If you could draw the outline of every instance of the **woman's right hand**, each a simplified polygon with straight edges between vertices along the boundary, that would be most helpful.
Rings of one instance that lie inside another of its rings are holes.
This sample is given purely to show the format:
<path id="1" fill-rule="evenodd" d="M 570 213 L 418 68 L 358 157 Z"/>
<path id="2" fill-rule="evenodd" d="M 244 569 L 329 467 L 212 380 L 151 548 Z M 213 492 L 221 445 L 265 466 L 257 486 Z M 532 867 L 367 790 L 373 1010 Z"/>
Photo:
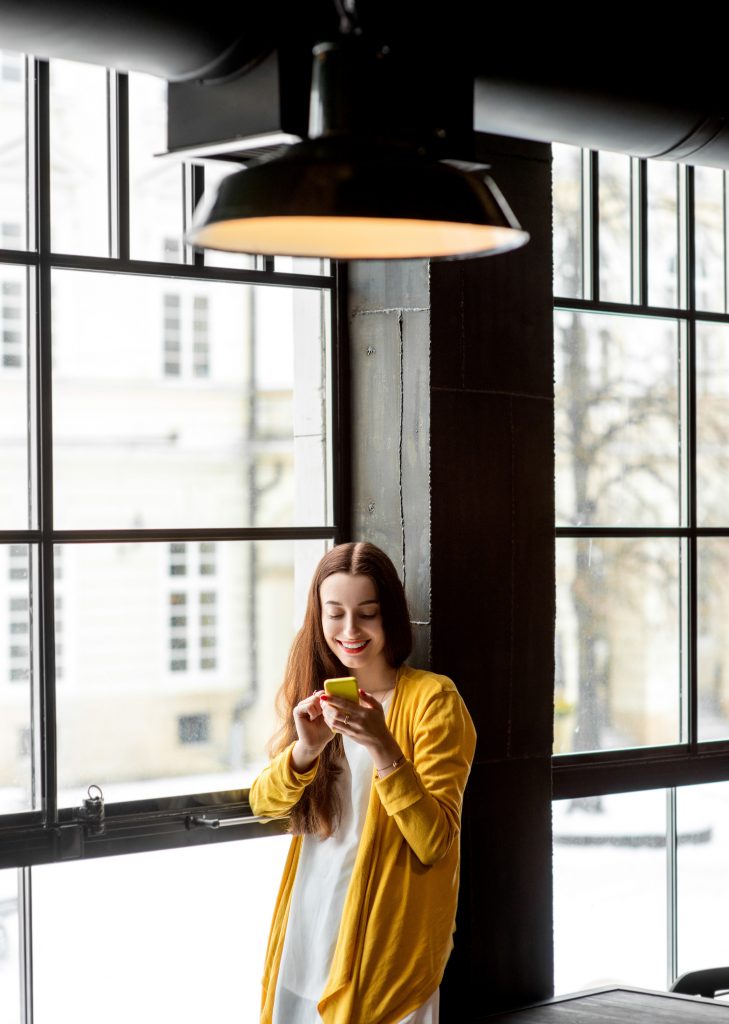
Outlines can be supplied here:
<path id="1" fill-rule="evenodd" d="M 295 726 L 298 738 L 292 753 L 292 763 L 295 770 L 301 773 L 309 769 L 324 748 L 333 738 L 335 734 L 329 727 L 323 717 L 320 699 L 324 691 L 318 690 L 298 703 L 293 710 Z"/>

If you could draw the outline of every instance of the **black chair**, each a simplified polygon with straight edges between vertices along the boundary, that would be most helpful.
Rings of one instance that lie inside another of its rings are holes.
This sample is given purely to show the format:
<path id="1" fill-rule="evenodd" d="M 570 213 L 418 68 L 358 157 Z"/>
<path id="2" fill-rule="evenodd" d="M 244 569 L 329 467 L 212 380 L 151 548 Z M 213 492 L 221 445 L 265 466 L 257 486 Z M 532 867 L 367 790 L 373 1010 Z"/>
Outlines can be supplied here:
<path id="1" fill-rule="evenodd" d="M 670 992 L 713 998 L 719 993 L 723 994 L 729 991 L 729 966 L 688 972 L 679 977 L 670 988 Z"/>

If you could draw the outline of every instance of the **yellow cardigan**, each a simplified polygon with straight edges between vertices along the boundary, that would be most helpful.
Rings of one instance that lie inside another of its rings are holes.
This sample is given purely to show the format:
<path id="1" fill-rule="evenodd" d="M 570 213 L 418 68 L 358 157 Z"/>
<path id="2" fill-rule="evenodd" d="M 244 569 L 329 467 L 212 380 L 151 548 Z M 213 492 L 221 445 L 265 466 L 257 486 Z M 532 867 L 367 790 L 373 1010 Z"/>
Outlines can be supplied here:
<path id="1" fill-rule="evenodd" d="M 443 676 L 402 666 L 386 722 L 407 759 L 382 781 L 374 774 L 367 814 L 345 902 L 329 979 L 317 1008 L 325 1024 L 394 1024 L 425 1002 L 439 985 L 453 944 L 459 875 L 459 838 L 462 798 L 475 749 L 476 733 L 468 712 L 452 681 Z M 292 743 L 253 782 L 248 799 L 256 816 L 284 817 L 316 775 L 318 760 L 307 773 L 299 774 L 291 766 Z M 293 887 L 303 836 L 293 838 L 276 902 L 264 965 L 261 1024 L 271 1024 L 275 990 Z"/>

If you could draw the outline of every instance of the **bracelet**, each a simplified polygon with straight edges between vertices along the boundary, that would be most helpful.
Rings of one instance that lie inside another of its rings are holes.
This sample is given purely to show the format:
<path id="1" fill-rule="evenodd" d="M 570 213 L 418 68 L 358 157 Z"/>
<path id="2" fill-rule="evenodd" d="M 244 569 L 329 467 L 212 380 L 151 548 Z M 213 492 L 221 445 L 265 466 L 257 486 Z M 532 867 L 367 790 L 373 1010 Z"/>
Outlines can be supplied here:
<path id="1" fill-rule="evenodd" d="M 379 779 L 380 776 L 380 772 L 384 771 L 388 769 L 392 769 L 397 768 L 400 764 L 404 762 L 405 758 L 403 753 L 398 759 L 387 765 L 375 769 Z"/>

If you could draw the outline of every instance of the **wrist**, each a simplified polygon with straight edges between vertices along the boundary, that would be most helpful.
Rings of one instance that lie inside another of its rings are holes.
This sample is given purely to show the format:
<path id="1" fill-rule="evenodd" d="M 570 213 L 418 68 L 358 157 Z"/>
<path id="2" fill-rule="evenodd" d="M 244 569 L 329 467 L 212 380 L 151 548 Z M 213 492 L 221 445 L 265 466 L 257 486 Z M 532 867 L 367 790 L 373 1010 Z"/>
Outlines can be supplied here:
<path id="1" fill-rule="evenodd" d="M 389 768 L 393 762 L 397 761 L 401 762 L 404 758 L 404 754 L 394 738 L 389 742 L 382 742 L 370 748 L 369 752 L 374 764 L 376 770 Z"/>
<path id="2" fill-rule="evenodd" d="M 311 769 L 324 748 L 325 744 L 310 746 L 299 739 L 294 744 L 291 755 L 291 767 L 299 774 L 303 774 Z"/>
<path id="3" fill-rule="evenodd" d="M 383 780 L 401 766 L 405 760 L 405 755 L 400 753 L 400 756 L 392 761 L 384 765 L 376 767 L 376 773 L 379 780 Z"/>

